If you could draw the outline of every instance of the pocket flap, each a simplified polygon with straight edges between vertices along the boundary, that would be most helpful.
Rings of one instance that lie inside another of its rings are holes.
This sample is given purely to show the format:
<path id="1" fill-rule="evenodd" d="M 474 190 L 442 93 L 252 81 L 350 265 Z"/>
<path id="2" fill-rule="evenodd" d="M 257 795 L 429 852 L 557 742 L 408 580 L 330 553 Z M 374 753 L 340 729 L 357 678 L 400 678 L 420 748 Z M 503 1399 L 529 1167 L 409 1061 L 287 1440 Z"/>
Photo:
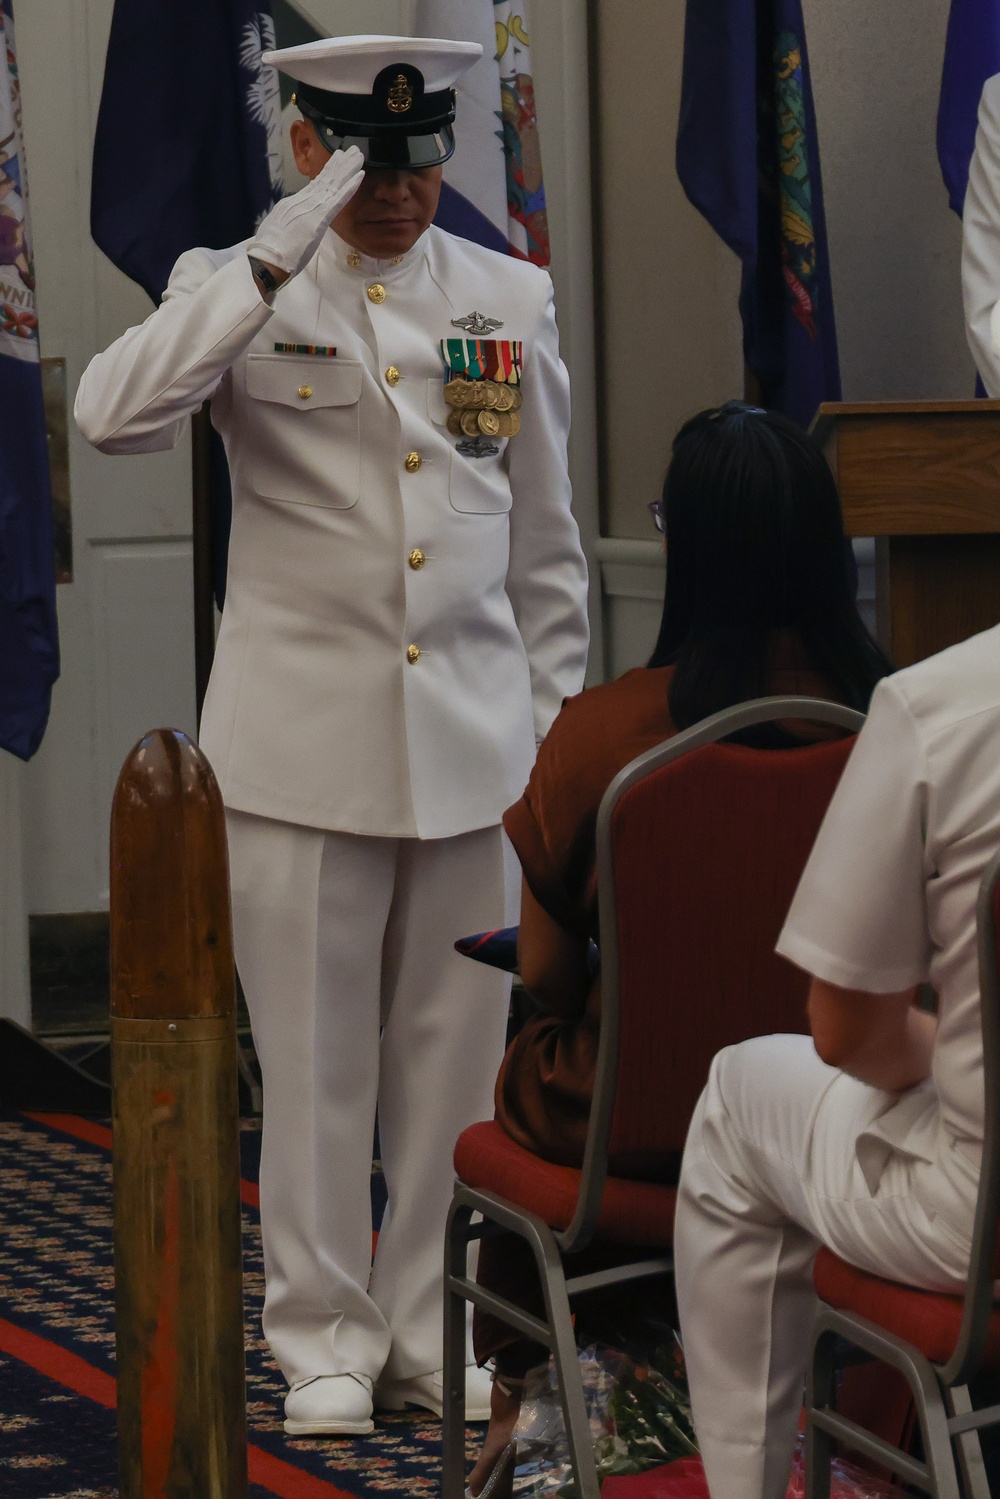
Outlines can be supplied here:
<path id="1" fill-rule="evenodd" d="M 299 356 L 250 354 L 246 364 L 246 388 L 251 398 L 307 409 L 355 404 L 359 400 L 362 387 L 362 367 L 361 362 L 331 359 L 321 356 Z"/>

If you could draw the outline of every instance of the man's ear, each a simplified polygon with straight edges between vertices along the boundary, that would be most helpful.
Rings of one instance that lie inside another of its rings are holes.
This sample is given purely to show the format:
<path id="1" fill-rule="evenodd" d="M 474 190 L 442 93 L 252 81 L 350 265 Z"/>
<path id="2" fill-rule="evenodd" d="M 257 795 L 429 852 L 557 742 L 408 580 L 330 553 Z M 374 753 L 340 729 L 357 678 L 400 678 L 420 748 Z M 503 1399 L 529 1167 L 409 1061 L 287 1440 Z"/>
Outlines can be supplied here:
<path id="1" fill-rule="evenodd" d="M 300 172 L 311 180 L 319 173 L 331 154 L 320 141 L 312 122 L 299 119 L 292 122 L 290 129 L 290 138 L 296 164 Z"/>

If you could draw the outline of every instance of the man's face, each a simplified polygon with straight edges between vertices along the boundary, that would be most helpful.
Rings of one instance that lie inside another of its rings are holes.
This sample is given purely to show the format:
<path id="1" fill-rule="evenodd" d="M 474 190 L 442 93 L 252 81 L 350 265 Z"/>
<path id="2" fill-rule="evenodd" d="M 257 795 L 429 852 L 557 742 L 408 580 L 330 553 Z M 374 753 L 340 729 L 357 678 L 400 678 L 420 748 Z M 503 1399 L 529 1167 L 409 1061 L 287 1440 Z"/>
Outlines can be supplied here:
<path id="1" fill-rule="evenodd" d="M 442 178 L 442 167 L 438 165 L 416 171 L 366 167 L 361 185 L 355 195 L 341 210 L 332 222 L 332 227 L 341 238 L 364 255 L 379 259 L 388 259 L 408 252 L 431 223 L 438 204 Z M 315 177 L 330 157 L 311 125 L 298 120 L 292 127 L 292 142 L 298 168 L 310 179 Z"/>

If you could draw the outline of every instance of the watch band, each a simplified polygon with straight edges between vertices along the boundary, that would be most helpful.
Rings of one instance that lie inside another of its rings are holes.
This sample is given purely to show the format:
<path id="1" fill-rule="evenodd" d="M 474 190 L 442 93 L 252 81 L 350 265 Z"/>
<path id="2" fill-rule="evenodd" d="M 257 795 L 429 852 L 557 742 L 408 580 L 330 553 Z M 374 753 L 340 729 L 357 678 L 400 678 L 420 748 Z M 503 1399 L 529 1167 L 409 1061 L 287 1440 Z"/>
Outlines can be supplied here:
<path id="1" fill-rule="evenodd" d="M 265 295 L 269 295 L 278 289 L 279 282 L 269 267 L 255 256 L 248 256 L 249 262 L 253 276 L 262 289 Z"/>

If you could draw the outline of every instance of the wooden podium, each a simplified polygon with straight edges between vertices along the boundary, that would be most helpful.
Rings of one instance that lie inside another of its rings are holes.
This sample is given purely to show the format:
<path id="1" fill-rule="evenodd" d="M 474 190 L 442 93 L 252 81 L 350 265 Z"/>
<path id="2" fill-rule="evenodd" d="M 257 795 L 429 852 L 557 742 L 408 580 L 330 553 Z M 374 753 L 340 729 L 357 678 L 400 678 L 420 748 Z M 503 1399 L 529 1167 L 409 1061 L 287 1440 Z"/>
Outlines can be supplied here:
<path id="1" fill-rule="evenodd" d="M 822 404 L 812 428 L 837 478 L 847 535 L 876 538 L 876 606 L 878 640 L 897 666 L 907 665 L 1000 622 L 1000 400 Z"/>

